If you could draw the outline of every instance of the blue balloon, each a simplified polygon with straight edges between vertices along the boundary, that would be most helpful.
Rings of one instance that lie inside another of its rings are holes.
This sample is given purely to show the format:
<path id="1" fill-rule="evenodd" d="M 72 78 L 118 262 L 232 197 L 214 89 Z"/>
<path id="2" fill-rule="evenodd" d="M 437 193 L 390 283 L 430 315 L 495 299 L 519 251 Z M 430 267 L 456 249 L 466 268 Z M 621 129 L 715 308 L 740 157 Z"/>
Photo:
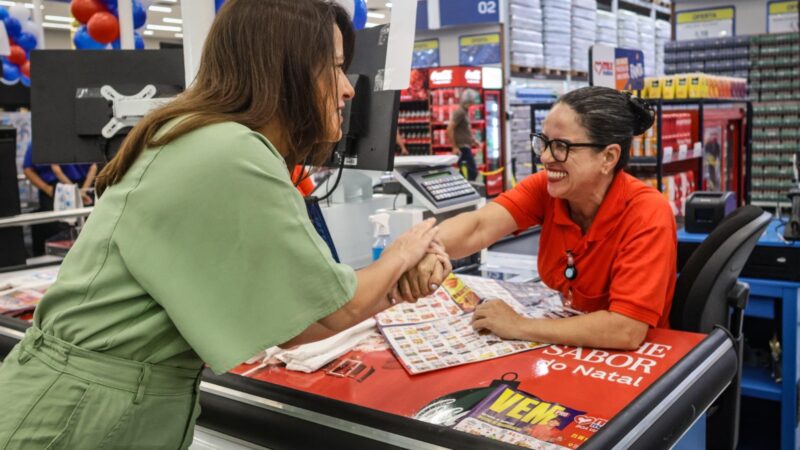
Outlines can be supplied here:
<path id="1" fill-rule="evenodd" d="M 133 24 L 135 29 L 140 28 L 146 24 L 147 14 L 146 10 L 142 4 L 138 1 L 133 1 Z"/>
<path id="2" fill-rule="evenodd" d="M 112 49 L 118 50 L 121 49 L 121 42 L 119 38 L 118 39 L 114 41 L 111 43 Z"/>
<path id="3" fill-rule="evenodd" d="M 21 33 L 21 25 L 19 21 L 13 17 L 9 16 L 5 18 L 4 17 L 3 21 L 5 25 L 8 36 L 16 40 Z"/>
<path id="4" fill-rule="evenodd" d="M 32 34 L 23 32 L 16 38 L 16 42 L 19 46 L 28 51 L 35 49 L 37 45 L 37 38 Z"/>
<path id="5" fill-rule="evenodd" d="M 142 35 L 137 32 L 134 32 L 135 49 L 140 50 L 145 48 L 145 43 L 143 38 Z"/>
<path id="6" fill-rule="evenodd" d="M 117 0 L 101 0 L 101 2 L 106 8 L 109 12 L 116 16 L 118 16 L 118 9 Z"/>
<path id="7" fill-rule="evenodd" d="M 98 42 L 93 39 L 89 34 L 85 26 L 81 26 L 75 33 L 73 38 L 73 42 L 76 48 L 81 49 L 105 49 L 106 45 Z"/>
<path id="8" fill-rule="evenodd" d="M 9 16 L 9 13 L 7 9 L 5 8 L 0 8 L 0 20 L 2 20 Z"/>
<path id="9" fill-rule="evenodd" d="M 23 75 L 21 75 L 20 80 L 23 85 L 27 87 L 30 87 L 30 78 L 27 77 Z"/>
<path id="10" fill-rule="evenodd" d="M 3 62 L 3 79 L 9 82 L 13 83 L 19 80 L 21 75 L 19 67 L 13 64 L 7 62 Z"/>
<path id="11" fill-rule="evenodd" d="M 215 0 L 215 11 L 219 11 L 219 10 L 222 6 L 224 4 L 225 0 Z"/>
<path id="12" fill-rule="evenodd" d="M 355 29 L 359 30 L 364 28 L 367 20 L 367 13 L 368 9 L 367 7 L 366 0 L 354 0 L 354 4 L 353 25 Z"/>

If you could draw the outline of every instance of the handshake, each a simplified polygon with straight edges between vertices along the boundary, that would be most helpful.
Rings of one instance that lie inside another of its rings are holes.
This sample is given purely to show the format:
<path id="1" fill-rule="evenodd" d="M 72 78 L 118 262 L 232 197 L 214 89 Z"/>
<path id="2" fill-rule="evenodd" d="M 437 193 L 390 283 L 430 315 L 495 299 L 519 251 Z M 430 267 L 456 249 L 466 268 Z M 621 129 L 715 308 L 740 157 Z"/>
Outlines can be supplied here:
<path id="1" fill-rule="evenodd" d="M 394 301 L 416 302 L 419 298 L 427 296 L 433 293 L 450 273 L 452 269 L 449 257 L 442 242 L 438 239 L 439 227 L 435 227 L 435 219 L 429 219 L 416 225 L 395 239 L 383 252 L 381 258 L 401 258 L 403 262 L 403 273 L 389 295 L 390 299 Z"/>

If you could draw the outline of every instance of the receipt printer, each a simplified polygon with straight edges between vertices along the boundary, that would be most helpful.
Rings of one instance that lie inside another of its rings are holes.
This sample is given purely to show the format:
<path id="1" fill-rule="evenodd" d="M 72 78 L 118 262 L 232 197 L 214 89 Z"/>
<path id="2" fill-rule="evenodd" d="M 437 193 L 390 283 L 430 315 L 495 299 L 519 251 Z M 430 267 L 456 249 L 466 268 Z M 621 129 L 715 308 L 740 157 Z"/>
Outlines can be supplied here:
<path id="1" fill-rule="evenodd" d="M 685 209 L 685 230 L 689 233 L 710 233 L 722 219 L 736 209 L 736 199 L 733 192 L 705 192 L 699 191 L 691 194 L 687 201 Z"/>

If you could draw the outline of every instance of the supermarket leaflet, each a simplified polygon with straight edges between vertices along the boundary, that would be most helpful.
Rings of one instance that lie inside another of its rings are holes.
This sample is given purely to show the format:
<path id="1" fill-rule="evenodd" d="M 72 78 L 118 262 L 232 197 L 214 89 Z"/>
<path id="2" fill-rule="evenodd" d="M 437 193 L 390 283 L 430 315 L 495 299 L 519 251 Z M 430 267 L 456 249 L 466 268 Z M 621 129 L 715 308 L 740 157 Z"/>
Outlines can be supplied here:
<path id="1" fill-rule="evenodd" d="M 378 326 L 402 364 L 411 375 L 491 359 L 541 347 L 547 344 L 524 341 L 504 340 L 490 333 L 479 333 L 472 328 L 472 312 L 479 302 L 488 299 L 498 299 L 507 303 L 517 312 L 528 317 L 565 317 L 576 313 L 563 307 L 560 296 L 542 285 L 530 283 L 527 287 L 510 287 L 520 293 L 524 303 L 520 303 L 499 281 L 481 278 L 451 275 L 432 296 L 420 300 L 416 305 L 400 304 L 377 316 Z"/>
<path id="2" fill-rule="evenodd" d="M 461 431 L 487 437 L 525 448 L 541 450 L 559 450 L 569 448 L 577 448 L 582 442 L 574 431 L 578 423 L 575 421 L 584 419 L 585 411 L 581 411 L 556 403 L 552 403 L 520 390 L 515 389 L 507 385 L 501 384 L 473 409 L 471 413 L 459 421 L 454 428 Z"/>

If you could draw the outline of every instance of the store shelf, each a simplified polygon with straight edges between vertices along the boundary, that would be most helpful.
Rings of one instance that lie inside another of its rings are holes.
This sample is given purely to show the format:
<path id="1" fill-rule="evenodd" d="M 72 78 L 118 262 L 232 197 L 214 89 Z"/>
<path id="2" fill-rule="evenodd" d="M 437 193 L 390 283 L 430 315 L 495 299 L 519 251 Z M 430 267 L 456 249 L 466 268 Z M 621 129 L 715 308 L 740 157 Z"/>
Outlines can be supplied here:
<path id="1" fill-rule="evenodd" d="M 702 158 L 702 151 L 694 152 L 696 151 L 692 151 L 681 154 L 680 152 L 676 152 L 669 155 L 664 155 L 662 162 L 665 165 Z M 656 165 L 656 157 L 631 157 L 628 164 L 634 166 L 655 167 Z"/>
<path id="2" fill-rule="evenodd" d="M 705 105 L 712 104 L 744 104 L 748 102 L 748 99 L 722 99 L 700 98 L 694 99 L 651 99 L 650 102 L 656 102 L 660 101 L 662 105 L 668 106 L 671 105 L 697 105 L 701 103 Z"/>
<path id="3" fill-rule="evenodd" d="M 618 4 L 623 8 L 628 5 L 635 6 L 639 7 L 645 10 L 649 11 L 651 7 L 658 13 L 667 15 L 671 14 L 670 9 L 664 6 L 654 4 L 650 1 L 644 0 L 619 0 Z"/>
<path id="4" fill-rule="evenodd" d="M 742 385 L 742 395 L 774 401 L 781 401 L 781 385 L 773 380 L 768 369 L 744 366 L 743 368 Z"/>
<path id="5" fill-rule="evenodd" d="M 511 71 L 510 75 L 513 78 L 521 78 L 546 81 L 564 81 L 568 80 L 578 82 L 588 82 L 588 76 L 573 76 L 562 74 L 546 74 L 526 72 Z"/>
<path id="6" fill-rule="evenodd" d="M 470 121 L 471 126 L 481 126 L 485 125 L 485 120 L 474 120 Z"/>
<path id="7" fill-rule="evenodd" d="M 418 119 L 420 120 L 412 119 L 402 119 L 398 120 L 398 125 L 419 125 L 421 124 L 426 125 L 430 123 L 431 123 L 431 121 L 427 119 Z"/>
<path id="8" fill-rule="evenodd" d="M 786 209 L 791 208 L 791 204 L 788 201 L 786 202 L 767 201 L 763 200 L 754 200 L 750 202 L 751 205 L 756 206 L 763 208 L 774 208 L 779 207 L 782 209 Z"/>

